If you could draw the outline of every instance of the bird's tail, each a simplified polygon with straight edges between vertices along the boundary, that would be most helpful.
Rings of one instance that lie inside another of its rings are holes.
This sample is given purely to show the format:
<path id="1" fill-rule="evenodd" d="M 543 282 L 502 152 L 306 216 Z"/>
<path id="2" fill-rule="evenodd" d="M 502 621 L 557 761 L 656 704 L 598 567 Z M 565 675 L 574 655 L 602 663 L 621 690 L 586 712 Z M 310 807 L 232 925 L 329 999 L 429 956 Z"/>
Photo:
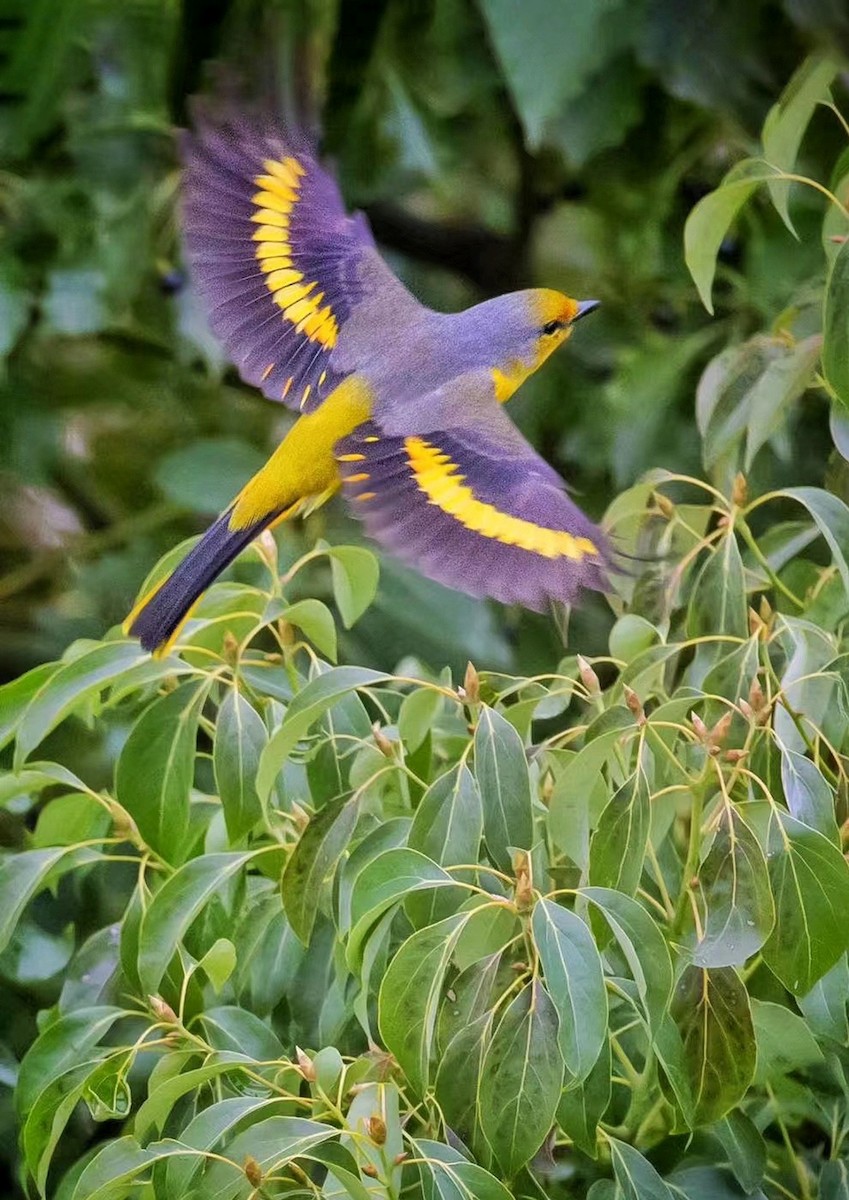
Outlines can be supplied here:
<path id="1" fill-rule="evenodd" d="M 242 528 L 231 528 L 232 505 L 208 530 L 171 573 L 140 599 L 125 621 L 123 627 L 125 634 L 139 638 L 143 648 L 154 653 L 158 657 L 167 653 L 195 603 L 215 579 L 259 533 L 287 513 L 277 509 Z"/>

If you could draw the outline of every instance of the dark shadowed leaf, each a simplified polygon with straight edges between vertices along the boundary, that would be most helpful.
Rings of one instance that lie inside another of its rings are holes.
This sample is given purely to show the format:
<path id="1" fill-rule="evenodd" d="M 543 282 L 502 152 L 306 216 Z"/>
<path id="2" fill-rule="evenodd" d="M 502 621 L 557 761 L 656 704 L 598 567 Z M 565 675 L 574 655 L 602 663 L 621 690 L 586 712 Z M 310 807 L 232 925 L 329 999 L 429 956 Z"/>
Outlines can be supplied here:
<path id="1" fill-rule="evenodd" d="M 689 1075 L 694 1103 L 695 1124 L 713 1123 L 730 1111 L 744 1096 L 754 1076 L 756 1049 L 749 999 L 744 986 L 732 968 L 707 969 L 691 966 L 685 969 L 675 989 L 672 1012 L 682 1038 L 685 1064 Z"/>
<path id="2" fill-rule="evenodd" d="M 563 1092 L 556 1113 L 557 1123 L 564 1133 L 582 1150 L 593 1158 L 597 1157 L 597 1128 L 611 1100 L 611 1053 L 607 1041 L 590 1073 L 582 1083 Z"/>
<path id="3" fill-rule="evenodd" d="M 334 871 L 347 846 L 356 824 L 358 809 L 357 801 L 344 797 L 323 806 L 311 819 L 301 836 L 284 869 L 281 885 L 283 904 L 292 928 L 304 944 L 308 944 L 326 882 Z"/>

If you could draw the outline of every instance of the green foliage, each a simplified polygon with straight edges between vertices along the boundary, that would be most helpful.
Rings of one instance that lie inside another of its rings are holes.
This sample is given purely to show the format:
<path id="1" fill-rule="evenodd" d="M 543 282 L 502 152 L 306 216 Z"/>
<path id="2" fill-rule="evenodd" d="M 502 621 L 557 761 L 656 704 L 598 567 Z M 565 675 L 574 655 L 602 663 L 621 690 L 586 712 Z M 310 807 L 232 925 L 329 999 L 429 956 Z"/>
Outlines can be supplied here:
<path id="1" fill-rule="evenodd" d="M 624 486 L 605 518 L 627 562 L 609 606 L 575 622 L 572 652 L 544 622 L 502 613 L 516 636 L 510 649 L 486 609 L 415 583 L 330 528 L 261 538 L 202 600 L 169 657 L 155 662 L 117 632 L 90 637 L 122 614 L 147 562 L 226 498 L 267 449 L 272 415 L 228 382 L 189 292 L 158 289 L 174 267 L 173 170 L 166 121 L 173 61 L 194 70 L 191 5 L 147 0 L 117 6 L 34 3 L 10 34 L 4 88 L 20 102 L 1 132 L 12 168 L 1 184 L 12 221 L 0 252 L 1 396 L 18 562 L 1 582 L 11 597 L 38 588 L 46 639 L 10 656 L 30 669 L 0 689 L 0 1134 L 22 1194 L 67 1200 L 320 1194 L 332 1200 L 497 1200 L 536 1195 L 598 1199 L 846 1196 L 849 1117 L 849 870 L 844 853 L 849 773 L 849 578 L 846 150 L 835 56 L 807 58 L 781 96 L 762 94 L 763 79 L 798 62 L 757 37 L 746 6 L 695 5 L 687 31 L 669 2 L 546 5 L 520 28 L 501 0 L 378 5 L 374 27 L 351 36 L 349 9 L 316 3 L 304 11 L 310 62 L 328 61 L 327 127 L 352 198 L 427 194 L 438 222 L 484 211 L 487 267 L 459 257 L 478 288 L 515 286 L 533 258 L 544 281 L 586 294 L 607 287 L 606 324 L 568 359 L 569 433 L 558 412 L 561 378 L 537 385 L 538 429 L 554 457 L 577 460 L 591 494 Z M 415 270 L 409 257 L 400 268 L 435 303 L 474 299 L 466 284 Z M 705 327 L 679 253 L 685 198 L 724 176 L 688 219 L 685 261 L 717 321 Z M 794 19 L 823 36 L 842 32 L 813 6 L 794 4 Z M 34 549 L 24 549 L 21 500 L 46 515 Z M 796 52 L 799 32 L 766 0 L 758 7 Z M 256 6 L 234 3 L 216 33 L 248 27 Z M 763 115 L 762 150 L 729 131 L 729 112 L 751 131 Z M 46 587 L 70 544 L 79 574 Z M 177 546 L 150 572 L 149 586 L 184 552 Z"/>

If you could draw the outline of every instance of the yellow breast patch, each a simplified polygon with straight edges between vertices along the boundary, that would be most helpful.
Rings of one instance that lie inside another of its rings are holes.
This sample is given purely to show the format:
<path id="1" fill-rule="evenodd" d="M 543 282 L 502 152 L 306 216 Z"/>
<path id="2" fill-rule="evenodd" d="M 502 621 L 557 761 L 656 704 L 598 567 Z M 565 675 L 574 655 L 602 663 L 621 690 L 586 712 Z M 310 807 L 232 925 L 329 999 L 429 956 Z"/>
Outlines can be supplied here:
<path id="1" fill-rule="evenodd" d="M 407 437 L 404 443 L 407 458 L 418 486 L 432 504 L 459 521 L 464 527 L 485 537 L 550 558 L 564 557 L 579 562 L 587 555 L 599 555 L 599 549 L 587 538 L 574 536 L 565 531 L 551 529 L 503 512 L 492 505 L 478 500 L 470 487 L 466 486 L 458 465 L 436 447 L 419 437 Z"/>
<path id="2" fill-rule="evenodd" d="M 269 291 L 285 318 L 310 340 L 330 351 L 336 343 L 339 331 L 337 320 L 330 304 L 323 304 L 325 296 L 317 281 L 308 281 L 294 263 L 290 231 L 290 217 L 300 198 L 302 178 L 306 170 L 293 156 L 279 162 L 269 159 L 264 161 L 265 174 L 256 176 L 253 182 L 260 190 L 252 197 L 255 210 L 250 219 L 259 226 L 251 238 L 256 244 L 255 254 Z"/>

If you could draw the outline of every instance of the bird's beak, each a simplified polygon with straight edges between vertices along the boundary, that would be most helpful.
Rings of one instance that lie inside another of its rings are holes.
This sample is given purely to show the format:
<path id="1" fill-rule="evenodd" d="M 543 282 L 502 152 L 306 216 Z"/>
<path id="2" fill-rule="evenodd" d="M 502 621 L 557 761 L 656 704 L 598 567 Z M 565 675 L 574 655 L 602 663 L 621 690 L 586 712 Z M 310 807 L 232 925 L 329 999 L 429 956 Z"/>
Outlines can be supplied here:
<path id="1" fill-rule="evenodd" d="M 577 312 L 573 319 L 573 323 L 584 317 L 600 306 L 600 301 L 595 300 L 578 301 Z"/>

